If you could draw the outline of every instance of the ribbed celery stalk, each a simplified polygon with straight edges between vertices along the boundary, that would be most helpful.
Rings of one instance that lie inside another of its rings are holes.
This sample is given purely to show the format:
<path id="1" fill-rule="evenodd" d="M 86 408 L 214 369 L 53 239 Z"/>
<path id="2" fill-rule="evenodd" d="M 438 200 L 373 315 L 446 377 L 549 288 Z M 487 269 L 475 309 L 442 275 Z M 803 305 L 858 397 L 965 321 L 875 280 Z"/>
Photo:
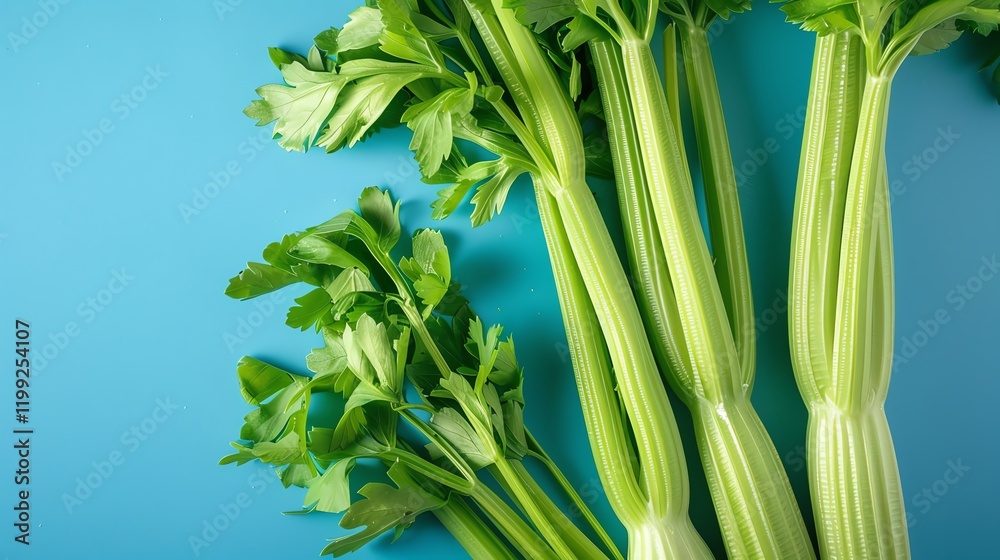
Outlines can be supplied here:
<path id="1" fill-rule="evenodd" d="M 595 40 L 590 43 L 604 102 L 631 264 L 643 300 L 646 324 L 655 341 L 665 376 L 693 412 L 698 445 L 729 554 L 734 558 L 810 558 L 814 552 L 778 454 L 749 401 L 755 358 L 752 305 L 735 181 L 715 78 L 703 27 L 679 24 L 692 97 L 702 156 L 713 168 L 707 172 L 706 191 L 710 191 L 713 240 L 719 264 L 713 264 L 697 213 L 691 180 L 679 134 L 679 125 L 671 114 L 649 46 L 649 31 L 638 32 L 620 15 L 616 19 L 621 37 Z M 725 299 L 719 283 L 726 283 Z"/>
<path id="2" fill-rule="evenodd" d="M 797 381 L 810 412 L 807 442 L 810 483 L 822 557 L 834 559 L 867 558 L 909 558 L 905 512 L 893 446 L 883 408 L 890 376 L 893 335 L 893 281 L 891 232 L 884 148 L 891 75 L 867 67 L 862 39 L 846 34 L 821 36 L 817 40 L 795 210 L 789 308 L 791 346 Z"/>
<path id="3" fill-rule="evenodd" d="M 669 312 L 676 304 L 662 241 L 659 235 L 643 168 L 638 136 L 630 99 L 625 88 L 614 85 L 625 84 L 624 68 L 621 63 L 621 49 L 610 38 L 590 42 L 589 47 L 598 76 L 615 173 L 615 182 L 626 247 L 626 257 L 634 279 L 638 303 L 658 362 L 674 370 L 682 370 L 686 366 L 672 361 L 685 353 L 685 342 L 677 314 Z M 667 348 L 681 348 L 680 352 L 668 352 Z"/>
<path id="4" fill-rule="evenodd" d="M 741 489 L 713 493 L 713 497 L 725 493 L 729 498 L 723 505 L 716 497 L 716 503 L 729 551 L 741 550 L 740 557 L 761 558 L 790 555 L 811 556 L 811 544 L 794 495 L 779 457 L 763 425 L 749 401 L 756 368 L 756 333 L 749 271 L 736 181 L 715 71 L 708 41 L 707 26 L 677 17 L 676 22 L 685 69 L 702 173 L 716 276 L 726 309 L 739 363 L 744 396 L 727 409 L 728 422 L 719 422 L 719 414 L 700 406 L 695 407 L 702 419 L 694 425 L 705 430 L 704 439 L 727 442 L 726 458 L 737 457 L 736 461 L 718 460 L 717 456 L 706 460 L 706 465 L 715 464 L 728 471 L 717 477 L 708 476 L 711 482 L 739 481 Z M 750 514 L 748 508 L 760 507 L 761 515 Z"/>
<path id="5" fill-rule="evenodd" d="M 684 507 L 684 514 L 667 520 L 651 516 L 629 448 L 629 440 L 620 410 L 609 396 L 615 395 L 615 386 L 609 362 L 608 352 L 598 320 L 584 281 L 575 265 L 569 241 L 551 195 L 539 188 L 536 192 L 542 224 L 548 244 L 554 274 L 582 406 L 602 485 L 617 516 L 627 530 L 629 539 L 629 557 L 636 559 L 669 558 L 686 559 L 711 558 L 711 553 L 692 525 Z"/>
<path id="6" fill-rule="evenodd" d="M 753 309 L 753 297 L 735 173 L 714 65 L 708 41 L 707 26 L 677 17 L 675 21 L 680 42 L 702 175 L 714 265 L 719 287 L 726 309 L 744 382 L 750 389 L 753 384 L 756 362 L 756 328 Z"/>
<path id="7" fill-rule="evenodd" d="M 552 199 L 543 199 L 539 207 L 544 211 L 547 200 L 560 220 L 567 247 L 561 250 L 583 281 L 613 364 L 619 398 L 635 438 L 634 452 L 638 460 L 643 512 L 635 530 L 630 531 L 630 555 L 635 558 L 660 558 L 675 554 L 703 557 L 709 552 L 692 527 L 688 518 L 688 483 L 680 438 L 635 299 L 593 196 L 584 179 L 584 158 L 581 128 L 566 93 L 532 33 L 515 19 L 513 12 L 503 7 L 501 0 L 493 0 L 493 13 L 483 13 L 479 4 L 466 1 L 475 22 L 525 123 L 507 119 L 540 167 L 535 186 L 545 189 Z M 594 449 L 599 461 L 605 458 L 603 450 Z M 618 505 L 618 512 L 632 507 Z M 550 220 L 555 229 L 559 221 Z"/>

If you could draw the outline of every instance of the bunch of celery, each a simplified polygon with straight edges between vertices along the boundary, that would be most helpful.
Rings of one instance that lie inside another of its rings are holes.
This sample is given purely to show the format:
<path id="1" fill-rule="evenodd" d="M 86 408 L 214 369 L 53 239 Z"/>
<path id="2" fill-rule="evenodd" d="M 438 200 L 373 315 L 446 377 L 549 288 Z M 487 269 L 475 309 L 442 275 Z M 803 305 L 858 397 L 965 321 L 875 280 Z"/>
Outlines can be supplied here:
<path id="1" fill-rule="evenodd" d="M 499 210 L 516 176 L 531 175 L 552 261 L 586 421 L 601 478 L 614 510 L 629 532 L 629 553 L 637 558 L 709 556 L 687 517 L 688 490 L 683 452 L 660 372 L 694 412 L 700 451 L 730 555 L 738 558 L 810 557 L 813 550 L 778 456 L 749 401 L 755 358 L 749 277 L 728 143 L 705 31 L 715 15 L 743 10 L 743 4 L 712 9 L 702 4 L 671 3 L 666 5 L 679 31 L 691 91 L 699 100 L 693 106 L 709 204 L 713 255 L 698 220 L 691 178 L 680 137 L 677 105 L 670 107 L 649 47 L 657 19 L 658 2 L 447 0 L 379 0 L 355 11 L 343 29 L 323 32 L 307 57 L 271 50 L 287 85 L 264 86 L 246 113 L 264 124 L 276 121 L 275 132 L 286 149 L 303 150 L 315 145 L 333 151 L 350 146 L 381 127 L 403 123 L 413 130 L 412 147 L 426 181 L 446 185 L 434 207 L 437 218 L 449 215 L 475 186 L 473 224 L 483 223 Z M 584 176 L 602 158 L 588 153 L 580 121 L 603 112 L 629 243 L 629 261 L 640 288 L 637 302 Z M 497 155 L 496 160 L 468 163 L 455 139 L 473 142 Z M 600 92 L 584 90 L 591 64 Z M 589 59 L 575 49 L 587 43 Z"/>
<path id="2" fill-rule="evenodd" d="M 676 425 L 628 280 L 585 178 L 587 161 L 581 125 L 571 94 L 582 91 L 582 65 L 574 53 L 566 54 L 522 25 L 500 1 L 437 2 L 385 0 L 356 10 L 342 30 L 322 33 L 308 58 L 272 50 L 287 85 L 264 86 L 247 112 L 265 124 L 273 121 L 283 147 L 301 150 L 315 144 L 332 151 L 355 143 L 377 127 L 403 122 L 414 131 L 412 146 L 427 181 L 448 184 L 434 208 L 437 216 L 449 215 L 474 186 L 474 221 L 486 220 L 500 208 L 514 178 L 527 171 L 531 175 L 548 240 L 589 433 L 604 488 L 630 536 L 630 554 L 639 557 L 705 557 L 710 554 L 687 516 L 688 494 L 686 468 Z M 468 140 L 496 154 L 498 159 L 469 164 L 453 140 Z"/>
<path id="3" fill-rule="evenodd" d="M 834 559 L 871 558 L 908 558 L 907 524 L 894 450 L 883 408 L 892 367 L 893 319 L 893 258 L 885 150 L 888 109 L 892 80 L 907 55 L 931 53 L 946 47 L 967 29 L 985 33 L 994 30 L 1000 22 L 997 0 L 906 0 L 851 2 L 792 0 L 783 7 L 790 20 L 818 33 L 796 197 L 792 243 L 789 296 L 790 345 L 798 385 L 809 410 L 807 445 L 810 486 L 822 557 Z"/>
<path id="4" fill-rule="evenodd" d="M 729 555 L 735 558 L 807 558 L 813 555 L 811 543 L 780 459 L 749 399 L 755 371 L 755 332 L 749 274 L 734 172 L 706 29 L 716 17 L 745 10 L 747 3 L 665 2 L 662 6 L 673 22 L 664 39 L 669 97 L 660 81 L 649 45 L 655 30 L 657 3 L 578 0 L 558 14 L 552 10 L 568 2 L 551 2 L 550 12 L 539 9 L 540 2 L 516 2 L 522 21 L 541 31 L 554 20 L 568 19 L 564 48 L 588 42 L 604 104 L 631 270 L 638 281 L 639 302 L 662 372 L 694 416 L 698 446 Z M 675 33 L 679 36 L 703 174 L 712 252 L 699 220 L 680 129 Z"/>
<path id="5" fill-rule="evenodd" d="M 413 132 L 411 145 L 426 183 L 443 185 L 432 211 L 438 219 L 452 214 L 472 190 L 472 225 L 481 225 L 500 212 L 516 178 L 531 177 L 550 256 L 592 450 L 609 503 L 628 531 L 630 558 L 710 558 L 710 553 L 688 518 L 688 484 L 684 456 L 662 376 L 692 412 L 699 451 L 729 555 L 734 558 L 812 558 L 813 547 L 775 448 L 750 402 L 756 363 L 752 296 L 735 176 L 707 33 L 713 21 L 748 9 L 747 0 L 368 0 L 342 28 L 321 32 L 307 56 L 271 49 L 285 83 L 263 86 L 246 113 L 264 125 L 274 122 L 275 138 L 288 150 L 348 148 L 385 127 L 405 125 Z M 796 208 L 789 310 L 795 374 L 809 409 L 810 478 L 823 557 L 906 557 L 905 523 L 891 442 L 882 408 L 892 358 L 892 268 L 884 156 L 885 121 L 891 78 L 907 54 L 941 49 L 968 27 L 984 32 L 996 27 L 999 0 L 791 0 L 784 6 L 789 18 L 819 33 Z M 432 458 L 454 478 L 407 468 L 406 477 L 422 477 L 441 502 L 471 500 L 522 554 L 573 558 L 602 553 L 545 503 L 533 503 L 509 456 L 509 444 L 492 423 L 486 381 L 474 385 L 479 408 L 458 398 L 460 412 L 487 450 L 491 468 L 538 533 L 534 536 L 506 515 L 493 516 L 470 489 L 478 485 L 465 449 L 432 441 Z M 406 325 L 428 352 L 443 390 L 468 373 L 429 349 L 441 341 L 422 338 L 419 325 L 451 315 L 440 307 L 451 280 L 435 262 L 400 265 L 416 293 L 365 238 L 366 230 L 337 220 L 340 230 L 316 228 L 311 237 L 337 234 L 319 253 L 344 259 L 340 233 L 362 240 L 370 255 L 327 264 L 389 276 L 353 291 L 377 293 L 400 307 L 402 315 L 375 318 L 396 338 L 396 361 Z M 708 215 L 707 233 L 701 226 L 680 128 L 678 48 L 684 65 Z M 634 290 L 587 183 L 587 177 L 614 175 Z M 290 324 L 309 318 L 323 323 L 340 296 L 320 280 L 307 303 L 317 310 L 289 314 Z M 662 10 L 669 22 L 665 36 L 666 83 L 662 83 L 650 46 Z M 265 274 L 261 265 L 244 273 L 255 286 L 278 287 L 284 277 Z M 332 328 L 342 340 L 354 336 L 361 316 L 345 309 L 348 327 Z M 463 147 L 470 143 L 496 156 L 475 162 Z M 612 150 L 603 154 L 592 150 L 592 136 L 606 135 Z M 397 392 L 389 406 L 401 414 L 411 409 Z M 459 347 L 471 336 L 462 321 Z M 503 398 L 494 416 L 506 421 Z M 300 252 L 288 256 L 316 265 Z M 268 249 L 283 256 L 291 246 Z M 241 460 L 257 455 L 241 449 Z"/>
<path id="6" fill-rule="evenodd" d="M 439 231 L 423 230 L 413 234 L 412 256 L 395 263 L 389 255 L 400 237 L 397 205 L 376 188 L 368 188 L 359 198 L 360 214 L 349 210 L 325 223 L 267 246 L 263 263 L 252 263 L 231 282 L 226 294 L 245 300 L 300 282 L 314 287 L 287 312 L 289 326 L 322 332 L 324 344 L 305 359 L 311 375 L 294 374 L 253 358 L 242 358 L 237 371 L 244 398 L 257 408 L 247 415 L 235 453 L 224 458 L 222 464 L 258 460 L 278 468 L 282 483 L 307 488 L 302 512 L 345 512 L 340 525 L 364 530 L 333 541 L 323 552 L 336 556 L 353 551 L 388 530 L 398 535 L 422 513 L 432 512 L 474 558 L 569 558 L 596 559 L 622 557 L 582 500 L 523 424 L 523 371 L 516 358 L 513 339 L 501 340 L 501 326 L 485 328 L 452 281 L 448 250 Z M 607 548 L 603 552 L 549 499 L 521 461 L 534 457 L 553 474 Z M 371 482 L 358 491 L 365 499 L 353 502 L 349 476 L 358 461 L 381 461 L 396 487 Z M 496 480 L 517 511 L 491 489 L 485 478 Z"/>

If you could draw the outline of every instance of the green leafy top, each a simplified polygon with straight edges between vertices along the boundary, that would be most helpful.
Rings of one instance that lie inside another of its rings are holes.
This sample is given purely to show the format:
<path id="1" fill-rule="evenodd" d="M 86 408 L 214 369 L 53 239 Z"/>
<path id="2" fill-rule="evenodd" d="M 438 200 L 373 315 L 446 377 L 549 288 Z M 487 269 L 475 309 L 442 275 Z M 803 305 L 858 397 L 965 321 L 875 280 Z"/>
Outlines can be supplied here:
<path id="1" fill-rule="evenodd" d="M 290 308 L 286 323 L 295 328 L 316 328 L 325 342 L 305 359 L 310 374 L 297 374 L 248 356 L 241 360 L 236 370 L 244 400 L 256 408 L 246 416 L 234 453 L 221 459 L 222 464 L 258 460 L 276 467 L 284 484 L 307 488 L 302 511 L 348 512 L 340 523 L 346 528 L 366 527 L 361 532 L 333 541 L 323 553 L 341 554 L 352 551 L 391 528 L 398 535 L 419 513 L 443 506 L 450 492 L 468 493 L 476 483 L 475 471 L 494 463 L 500 457 L 520 460 L 529 450 L 523 420 L 522 374 L 511 339 L 502 340 L 500 326 L 486 328 L 452 281 L 449 252 L 439 231 L 419 230 L 412 237 L 412 256 L 393 261 L 389 253 L 399 238 L 398 207 L 384 191 L 365 188 L 359 200 L 360 214 L 350 210 L 321 225 L 285 237 L 264 250 L 264 263 L 254 263 L 231 281 L 227 293 L 242 300 L 300 282 L 313 288 Z M 371 483 L 359 491 L 366 498 L 351 505 L 350 474 L 357 460 L 368 458 L 382 459 L 397 487 Z M 333 417 L 328 405 L 313 411 L 312 398 L 321 392 L 335 398 Z M 396 430 L 401 419 L 417 428 L 418 439 Z"/>
<path id="2" fill-rule="evenodd" d="M 273 123 L 277 142 L 287 150 L 304 151 L 317 145 L 331 152 L 350 147 L 382 129 L 404 124 L 414 132 L 410 144 L 425 182 L 444 186 L 434 204 L 434 216 L 441 219 L 453 213 L 472 190 L 473 225 L 482 225 L 502 210 L 508 193 L 520 175 L 537 172 L 541 164 L 527 151 L 515 130 L 525 128 L 506 93 L 498 85 L 498 71 L 492 56 L 483 50 L 468 5 L 487 14 L 494 10 L 490 3 L 447 0 L 441 4 L 427 0 L 375 0 L 351 13 L 344 27 L 320 32 L 307 56 L 271 48 L 271 58 L 282 74 L 283 83 L 264 85 L 244 112 L 261 126 Z M 591 95 L 584 95 L 585 75 L 577 55 L 563 52 L 556 31 L 537 38 L 567 90 L 583 105 Z M 496 155 L 498 159 L 468 163 L 459 140 L 471 142 Z M 608 175 L 607 154 L 591 158 L 588 153 L 588 168 L 600 175 Z M 261 278 L 262 287 L 288 277 Z"/>
<path id="3" fill-rule="evenodd" d="M 658 10 L 670 14 L 672 19 L 705 28 L 709 26 L 716 16 L 727 18 L 733 13 L 742 13 L 750 8 L 750 0 L 642 0 L 636 1 L 614 0 L 504 0 L 504 6 L 513 9 L 519 20 L 540 33 L 553 28 L 562 28 L 562 46 L 569 51 L 588 41 L 609 36 L 619 40 L 627 38 L 642 38 L 647 41 L 651 40 L 656 27 Z"/>
<path id="4" fill-rule="evenodd" d="M 799 24 L 805 29 L 822 34 L 848 31 L 859 34 L 866 46 L 870 71 L 893 73 L 908 54 L 926 54 L 946 48 L 966 30 L 985 35 L 995 30 L 1000 21 L 1000 1 L 996 0 L 789 0 L 782 5 L 789 21 Z"/>

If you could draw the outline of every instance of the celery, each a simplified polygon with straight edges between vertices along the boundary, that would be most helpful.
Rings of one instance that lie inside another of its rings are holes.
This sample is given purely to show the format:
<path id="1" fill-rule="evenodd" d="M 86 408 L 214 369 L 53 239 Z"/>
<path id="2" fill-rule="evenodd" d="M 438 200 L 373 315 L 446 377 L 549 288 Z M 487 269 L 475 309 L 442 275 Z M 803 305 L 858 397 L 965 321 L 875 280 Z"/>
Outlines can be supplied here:
<path id="1" fill-rule="evenodd" d="M 909 558 L 907 527 L 899 475 L 884 406 L 891 371 L 893 332 L 893 283 L 892 246 L 885 150 L 891 84 L 899 67 L 909 54 L 924 54 L 946 47 L 965 27 L 984 33 L 995 29 L 1000 20 L 997 1 L 952 0 L 827 4 L 793 0 L 783 7 L 790 20 L 818 33 L 796 197 L 789 286 L 790 345 L 797 382 L 809 412 L 807 447 L 810 484 L 821 553 L 824 558 Z"/>
<path id="2" fill-rule="evenodd" d="M 628 260 L 637 284 L 642 315 L 664 376 L 693 413 L 698 446 L 729 555 L 735 558 L 812 557 L 812 546 L 794 496 L 774 446 L 749 401 L 755 366 L 755 334 L 748 268 L 734 174 L 706 31 L 715 14 L 704 5 L 689 10 L 688 4 L 665 5 L 679 32 L 704 174 L 713 256 L 699 221 L 676 108 L 669 105 L 649 45 L 656 20 L 656 2 L 601 3 L 579 0 L 566 46 L 588 41 L 601 89 L 628 252 Z M 525 11 L 522 18 L 540 30 L 546 20 L 536 12 Z M 672 64 L 673 26 L 664 45 Z M 676 75 L 668 70 L 667 82 L 676 88 Z"/>

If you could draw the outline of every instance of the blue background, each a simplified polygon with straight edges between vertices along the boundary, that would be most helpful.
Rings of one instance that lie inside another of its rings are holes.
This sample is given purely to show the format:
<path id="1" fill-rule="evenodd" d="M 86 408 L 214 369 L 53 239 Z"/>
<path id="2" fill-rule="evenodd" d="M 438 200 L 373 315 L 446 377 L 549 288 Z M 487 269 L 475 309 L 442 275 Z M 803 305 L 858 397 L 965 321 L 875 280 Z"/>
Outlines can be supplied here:
<path id="1" fill-rule="evenodd" d="M 31 321 L 35 353 L 31 395 L 31 546 L 13 544 L 13 438 L 0 437 L 0 558 L 48 559 L 70 554 L 83 558 L 187 558 L 196 555 L 189 540 L 244 493 L 238 516 L 197 553 L 202 558 L 266 557 L 311 558 L 340 530 L 333 515 L 281 516 L 301 503 L 302 491 L 284 489 L 262 467 L 217 467 L 248 409 L 239 396 L 233 367 L 240 355 L 251 354 L 302 369 L 302 358 L 317 341 L 282 325 L 284 309 L 297 293 L 284 293 L 276 312 L 222 296 L 226 281 L 271 241 L 351 207 L 361 187 L 377 183 L 402 198 L 405 228 L 440 227 L 451 243 L 454 272 L 483 316 L 513 332 L 528 373 L 526 419 L 579 488 L 601 496 L 580 417 L 543 240 L 530 192 L 524 185 L 512 192 L 503 214 L 485 227 L 470 230 L 467 210 L 445 223 L 431 223 L 427 206 L 435 189 L 420 184 L 407 148 L 408 133 L 395 130 L 345 153 L 286 154 L 240 113 L 257 86 L 278 78 L 264 51 L 271 44 L 302 51 L 321 28 L 341 24 L 357 2 L 69 2 L 45 16 L 44 2 L 18 0 L 0 4 L 5 139 L 0 157 L 1 346 L 13 348 L 15 317 Z M 897 273 L 897 349 L 907 341 L 923 343 L 914 357 L 895 371 L 887 406 L 900 466 L 915 558 L 984 558 L 995 554 L 1000 453 L 996 444 L 1000 281 L 973 281 L 982 264 L 1000 252 L 999 194 L 996 170 L 1000 109 L 989 96 L 977 53 L 962 45 L 939 55 L 909 60 L 896 80 L 889 128 L 888 169 L 899 193 L 893 201 Z M 785 23 L 776 7 L 759 2 L 754 11 L 718 28 L 713 45 L 735 160 L 742 167 L 773 137 L 779 149 L 744 179 L 741 190 L 760 330 L 759 374 L 753 397 L 805 506 L 807 495 L 802 447 L 805 415 L 788 366 L 784 305 L 792 203 L 801 131 L 796 113 L 806 100 L 813 36 Z M 382 541 L 356 557 L 458 558 L 464 553 L 428 518 L 392 546 Z M 693 517 L 721 556 L 719 536 L 695 455 L 692 450 Z M 13 429 L 13 366 L 7 362 L 0 387 L 0 433 Z M 625 537 L 602 498 L 593 504 L 619 541 Z M 88 477 L 101 484 L 77 504 L 65 502 Z M 941 130 L 952 139 L 947 151 L 932 151 Z M 911 159 L 928 151 L 934 162 L 922 170 Z M 971 299 L 952 291 L 961 283 L 978 290 Z M 245 337 L 237 333 L 242 320 L 257 324 Z M 948 319 L 935 330 L 927 321 L 936 315 Z M 131 278 L 121 291 L 116 283 L 114 273 Z M 945 474 L 954 465 L 963 466 L 961 478 Z M 145 441 L 126 435 L 135 426 Z M 158 399 L 172 410 L 157 413 Z M 226 333 L 241 337 L 227 346 Z"/>

